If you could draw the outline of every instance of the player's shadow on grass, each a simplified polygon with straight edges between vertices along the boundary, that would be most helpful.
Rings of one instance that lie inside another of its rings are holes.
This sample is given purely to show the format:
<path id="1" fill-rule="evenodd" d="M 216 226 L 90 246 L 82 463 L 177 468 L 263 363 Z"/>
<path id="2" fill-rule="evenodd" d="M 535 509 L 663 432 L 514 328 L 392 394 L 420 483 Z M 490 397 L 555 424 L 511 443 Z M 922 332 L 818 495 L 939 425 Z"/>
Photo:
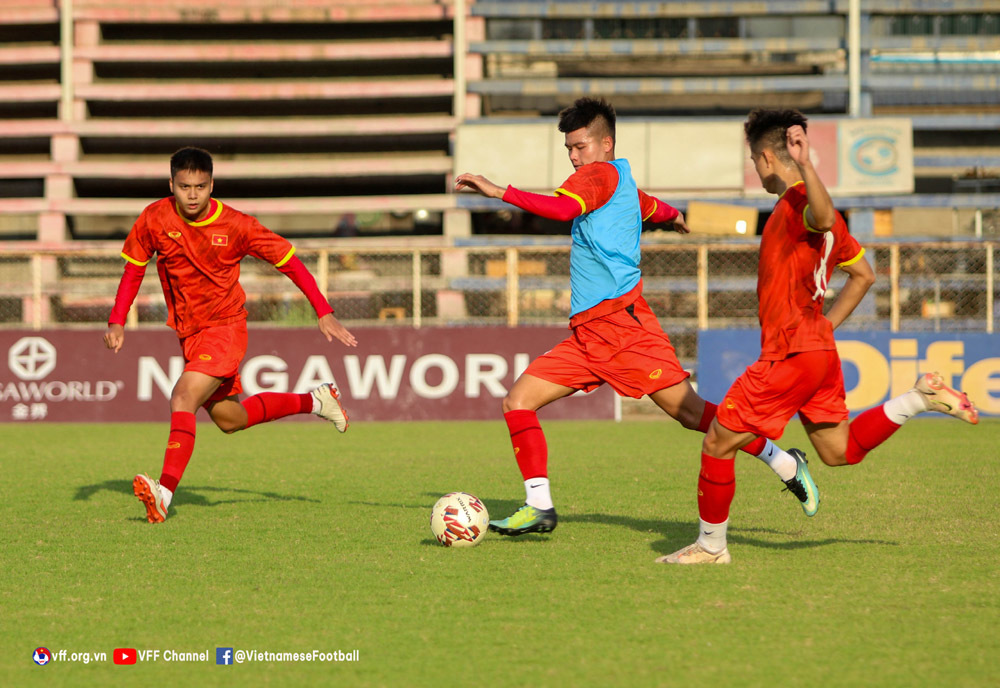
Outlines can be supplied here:
<path id="1" fill-rule="evenodd" d="M 212 507 L 227 504 L 250 502 L 288 501 L 320 503 L 318 499 L 295 495 L 285 495 L 274 492 L 259 491 L 233 488 L 185 485 L 183 491 L 178 494 L 172 502 L 170 508 L 171 515 L 175 515 L 175 508 L 189 506 Z M 78 487 L 73 501 L 86 501 L 96 494 L 103 491 L 119 492 L 134 498 L 132 480 L 108 480 L 103 482 Z M 203 493 L 224 493 L 238 495 L 229 499 L 211 499 Z M 133 519 L 146 522 L 144 517 Z"/>
<path id="2" fill-rule="evenodd" d="M 560 523 L 594 523 L 626 527 L 640 532 L 660 535 L 663 539 L 652 543 L 651 548 L 659 554 L 669 554 L 693 542 L 697 534 L 697 520 L 682 522 L 667 520 L 638 519 L 625 516 L 604 514 L 568 514 L 560 517 Z M 898 546 L 898 542 L 882 540 L 847 538 L 828 538 L 808 540 L 800 539 L 803 531 L 799 529 L 779 530 L 771 528 L 749 527 L 729 527 L 728 532 L 728 540 L 730 544 L 740 544 L 769 549 L 793 550 L 808 549 L 836 544 L 869 544 Z M 783 540 L 760 538 L 754 534 L 771 535 L 784 538 Z"/>

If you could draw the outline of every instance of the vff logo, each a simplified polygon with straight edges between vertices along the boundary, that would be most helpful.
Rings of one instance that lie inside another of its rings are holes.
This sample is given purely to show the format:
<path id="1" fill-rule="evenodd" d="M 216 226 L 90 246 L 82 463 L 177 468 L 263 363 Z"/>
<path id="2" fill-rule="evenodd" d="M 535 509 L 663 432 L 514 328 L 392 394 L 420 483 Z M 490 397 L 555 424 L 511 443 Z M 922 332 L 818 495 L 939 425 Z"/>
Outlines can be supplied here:
<path id="1" fill-rule="evenodd" d="M 30 336 L 21 338 L 11 346 L 8 352 L 8 365 L 11 371 L 19 378 L 23 380 L 38 380 L 47 376 L 56 367 L 56 349 L 50 342 L 41 337 Z"/>
<path id="2" fill-rule="evenodd" d="M 47 664 L 51 661 L 51 653 L 46 647 L 40 647 L 35 649 L 33 656 L 33 661 L 40 666 L 43 666 Z"/>

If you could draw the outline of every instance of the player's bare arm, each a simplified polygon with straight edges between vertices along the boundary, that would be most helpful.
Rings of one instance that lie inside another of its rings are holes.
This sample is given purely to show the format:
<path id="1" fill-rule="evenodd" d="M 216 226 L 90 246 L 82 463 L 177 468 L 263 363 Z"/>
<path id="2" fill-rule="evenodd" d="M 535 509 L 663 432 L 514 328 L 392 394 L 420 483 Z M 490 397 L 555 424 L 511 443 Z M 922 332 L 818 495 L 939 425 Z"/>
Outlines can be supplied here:
<path id="1" fill-rule="evenodd" d="M 690 233 L 690 229 L 687 225 L 683 213 L 679 212 L 676 218 L 672 222 L 672 229 L 681 234 L 686 234 Z"/>
<path id="2" fill-rule="evenodd" d="M 666 231 L 675 231 L 681 234 L 688 234 L 690 230 L 686 223 L 683 213 L 661 200 L 639 189 L 640 206 L 643 212 L 648 214 L 643 216 L 643 222 L 648 221 L 654 224 L 665 225 Z M 650 202 L 654 206 L 652 211 L 648 210 Z"/>
<path id="3" fill-rule="evenodd" d="M 460 190 L 467 189 L 478 193 L 486 197 L 501 199 L 506 191 L 506 187 L 501 187 L 482 176 L 469 173 L 464 173 L 455 178 L 455 186 L 456 190 Z"/>
<path id="4" fill-rule="evenodd" d="M 820 179 L 810 159 L 810 150 L 808 138 L 804 129 L 799 124 L 787 128 L 786 139 L 788 153 L 796 164 L 806 185 L 807 196 L 809 203 L 806 213 L 806 219 L 814 230 L 826 231 L 832 228 L 836 220 L 835 210 L 828 192 Z"/>
<path id="5" fill-rule="evenodd" d="M 118 324 L 110 324 L 103 338 L 106 347 L 116 353 L 120 351 L 123 346 L 124 340 L 124 329 L 122 325 Z"/>
<path id="6" fill-rule="evenodd" d="M 862 300 L 869 289 L 875 283 L 875 274 L 866 258 L 862 257 L 853 263 L 841 267 L 848 275 L 848 279 L 826 317 L 835 329 L 844 322 Z"/>
<path id="7" fill-rule="evenodd" d="M 319 318 L 318 323 L 321 333 L 331 342 L 336 339 L 348 347 L 357 347 L 357 341 L 355 336 L 351 333 L 334 317 L 331 312 Z"/>

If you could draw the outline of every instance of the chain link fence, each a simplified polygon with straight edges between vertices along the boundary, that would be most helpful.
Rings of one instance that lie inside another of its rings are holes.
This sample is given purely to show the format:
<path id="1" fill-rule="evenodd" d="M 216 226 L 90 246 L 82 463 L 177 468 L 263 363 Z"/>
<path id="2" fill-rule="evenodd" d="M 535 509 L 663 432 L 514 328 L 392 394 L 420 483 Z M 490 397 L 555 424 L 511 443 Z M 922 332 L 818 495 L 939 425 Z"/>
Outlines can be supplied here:
<path id="1" fill-rule="evenodd" d="M 566 324 L 570 298 L 568 245 L 542 246 L 411 248 L 346 248 L 302 245 L 297 251 L 335 307 L 338 318 L 349 326 L 507 325 Z M 866 243 L 867 255 L 879 279 L 849 321 L 849 328 L 896 331 L 993 331 L 997 319 L 995 241 L 926 243 Z M 756 292 L 757 243 L 672 242 L 643 245 L 644 295 L 677 347 L 681 360 L 694 359 L 698 328 L 757 327 Z M 6 251 L 0 259 L 0 326 L 12 328 L 104 327 L 124 267 L 117 246 L 99 249 Z M 271 266 L 250 257 L 241 266 L 250 322 L 275 326 L 301 326 L 313 323 L 316 317 L 296 286 Z M 129 316 L 128 327 L 163 326 L 167 312 L 153 262 Z M 838 270 L 831 284 L 826 304 L 831 305 L 845 278 Z"/>

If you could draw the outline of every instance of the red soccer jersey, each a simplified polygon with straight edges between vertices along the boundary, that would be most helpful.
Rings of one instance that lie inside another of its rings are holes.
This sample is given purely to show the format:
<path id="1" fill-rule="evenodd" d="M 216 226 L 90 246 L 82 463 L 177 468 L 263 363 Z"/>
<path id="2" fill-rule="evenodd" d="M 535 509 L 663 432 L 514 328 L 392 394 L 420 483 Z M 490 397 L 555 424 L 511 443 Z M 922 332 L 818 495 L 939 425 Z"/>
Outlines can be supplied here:
<path id="1" fill-rule="evenodd" d="M 588 213 L 601 207 L 611 199 L 619 184 L 619 176 L 616 168 L 607 162 L 596 162 L 579 167 L 555 192 L 561 194 L 574 198 L 581 205 L 581 214 Z M 639 189 L 638 193 L 642 220 L 647 220 L 655 213 L 658 204 L 655 198 Z"/>
<path id="2" fill-rule="evenodd" d="M 246 319 L 245 294 L 239 283 L 240 261 L 249 254 L 279 267 L 291 259 L 294 249 L 288 241 L 264 227 L 253 217 L 232 209 L 213 198 L 206 219 L 193 222 L 185 220 L 176 210 L 174 198 L 170 197 L 151 204 L 142 212 L 125 241 L 121 256 L 135 265 L 145 265 L 157 254 L 157 267 L 168 310 L 168 326 L 176 330 L 178 336 L 184 337 L 205 328 Z"/>
<path id="3" fill-rule="evenodd" d="M 761 327 L 761 360 L 780 360 L 798 352 L 836 349 L 832 325 L 823 314 L 824 295 L 834 267 L 848 265 L 862 258 L 865 251 L 849 233 L 841 215 L 837 212 L 834 226 L 827 233 L 814 230 L 806 224 L 805 213 L 808 204 L 805 184 L 800 182 L 786 190 L 777 203 L 764 229 L 759 252 L 758 279 L 759 319 Z"/>

